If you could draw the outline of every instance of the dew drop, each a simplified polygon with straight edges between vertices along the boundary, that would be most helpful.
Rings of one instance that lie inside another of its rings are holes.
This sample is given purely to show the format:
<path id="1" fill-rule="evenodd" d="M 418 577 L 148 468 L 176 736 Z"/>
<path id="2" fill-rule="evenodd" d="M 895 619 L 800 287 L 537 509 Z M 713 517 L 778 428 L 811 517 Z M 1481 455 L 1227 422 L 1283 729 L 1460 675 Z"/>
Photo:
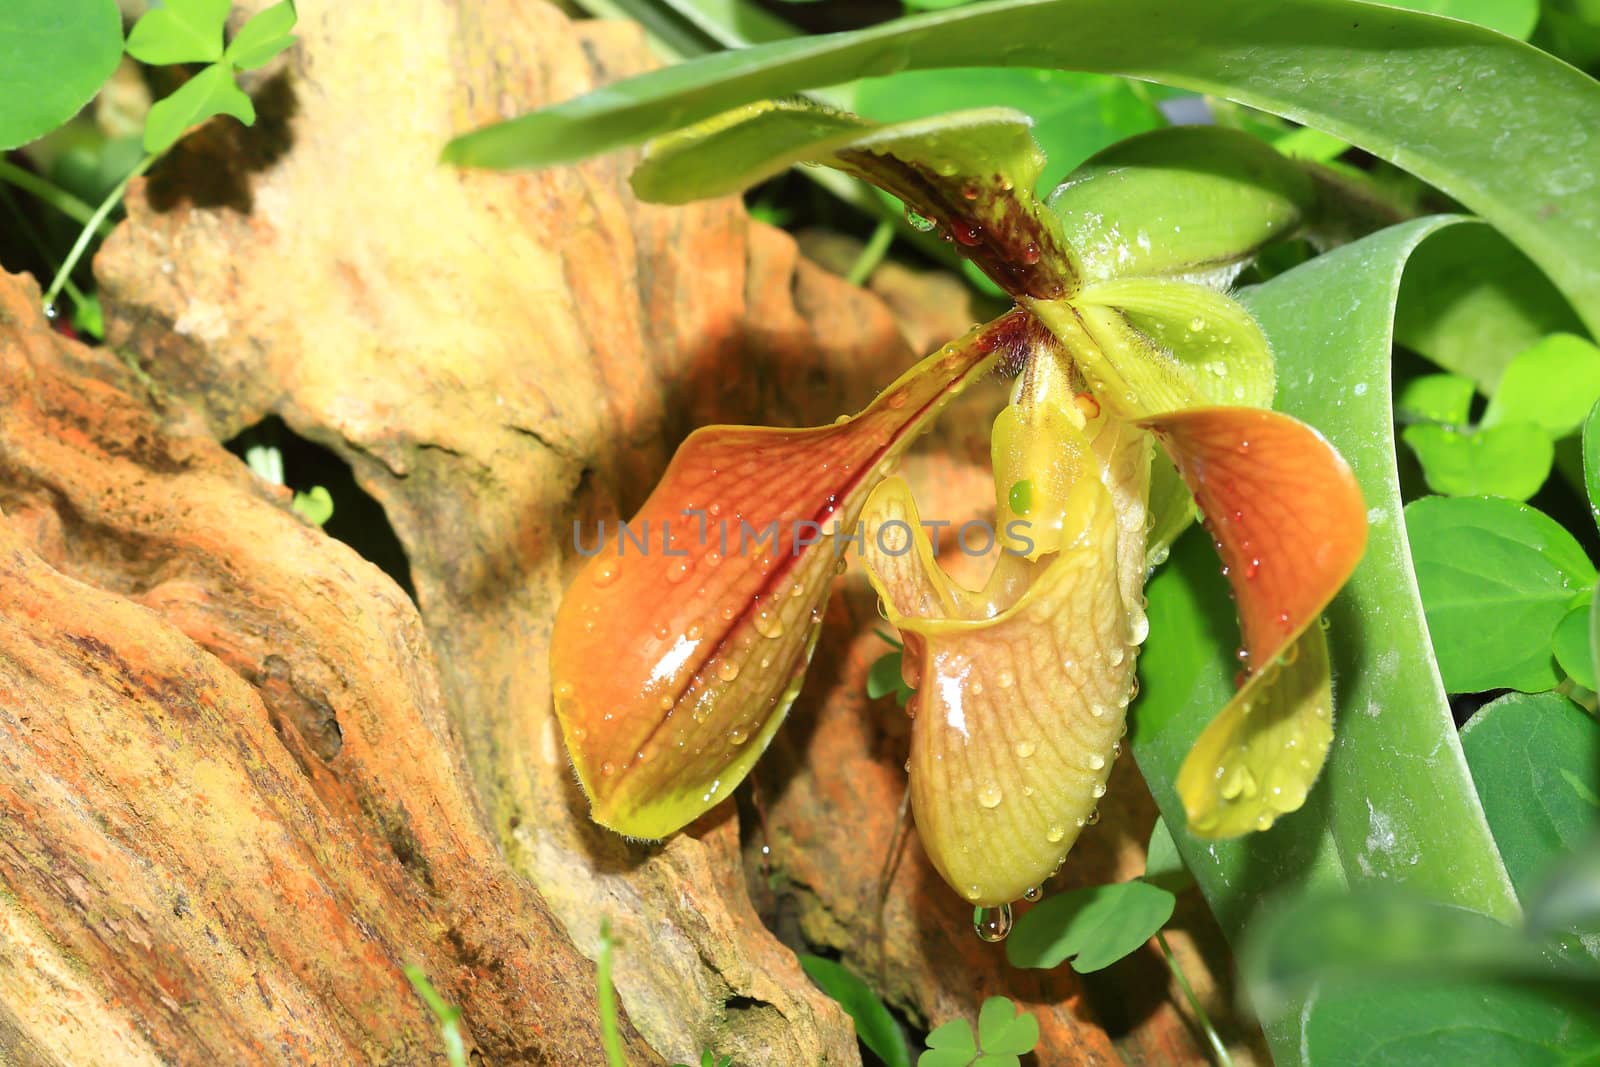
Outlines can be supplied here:
<path id="1" fill-rule="evenodd" d="M 1105 715 L 1107 710 L 1104 705 L 1096 703 L 1091 706 L 1091 713 L 1095 718 L 1099 718 Z"/>
<path id="2" fill-rule="evenodd" d="M 754 619 L 754 625 L 757 631 L 771 640 L 780 637 L 784 632 L 784 626 L 781 618 L 776 612 L 769 609 L 763 609 L 757 613 Z"/>
<path id="3" fill-rule="evenodd" d="M 1204 318 L 1198 316 L 1191 319 L 1188 325 L 1191 332 L 1198 333 L 1203 331 L 1206 327 L 1206 322 Z"/>
<path id="4" fill-rule="evenodd" d="M 734 661 L 725 659 L 718 664 L 717 671 L 718 677 L 724 681 L 730 682 L 735 680 L 738 676 L 740 672 L 739 665 Z"/>
<path id="5" fill-rule="evenodd" d="M 554 693 L 557 698 L 562 699 L 568 698 L 573 694 L 574 688 L 570 683 L 562 682 L 556 685 L 554 689 Z"/>
<path id="6" fill-rule="evenodd" d="M 905 217 L 908 224 L 916 231 L 925 233 L 933 230 L 937 224 L 933 219 L 923 216 L 908 206 L 905 211 Z"/>
<path id="7" fill-rule="evenodd" d="M 732 744 L 736 746 L 741 745 L 746 741 L 748 734 L 746 730 L 742 727 L 734 727 L 729 734 L 729 739 Z"/>
<path id="8" fill-rule="evenodd" d="M 1241 797 L 1250 798 L 1257 794 L 1257 784 L 1251 771 L 1242 764 L 1234 767 L 1231 772 L 1227 773 L 1220 784 L 1219 790 L 1222 797 L 1227 800 L 1234 800 Z"/>
<path id="9" fill-rule="evenodd" d="M 1090 756 L 1089 763 L 1090 768 L 1097 771 L 1103 769 L 1106 764 L 1106 758 L 1096 752 Z"/>
<path id="10" fill-rule="evenodd" d="M 1244 570 L 1244 575 L 1247 580 L 1253 580 L 1258 574 L 1261 563 L 1260 558 L 1251 558 L 1246 564 Z"/>
<path id="11" fill-rule="evenodd" d="M 998 806 L 1001 802 L 1003 795 L 999 786 L 992 782 L 984 785 L 978 793 L 978 801 L 984 808 L 992 809 Z"/>
<path id="12" fill-rule="evenodd" d="M 1017 756 L 1024 759 L 1031 757 L 1035 751 L 1035 746 L 1033 742 L 1029 741 L 1018 741 L 1014 746 L 1014 750 Z"/>
<path id="13" fill-rule="evenodd" d="M 1100 814 L 1097 807 L 1089 813 L 1085 820 L 1085 825 L 1091 827 L 1097 825 L 1100 820 Z"/>
<path id="14" fill-rule="evenodd" d="M 716 567 L 724 560 L 722 555 L 719 551 L 713 550 L 705 555 L 704 560 L 709 567 Z"/>
<path id="15" fill-rule="evenodd" d="M 610 761 L 606 761 L 602 763 L 601 770 L 602 774 L 606 776 L 610 776 L 615 773 L 615 765 Z"/>
<path id="16" fill-rule="evenodd" d="M 840 414 L 834 421 L 834 425 L 842 425 L 851 421 L 852 416 L 848 414 Z"/>
<path id="17" fill-rule="evenodd" d="M 1041 257 L 1040 249 L 1036 243 L 1030 241 L 1024 247 L 1021 258 L 1023 263 L 1030 266 L 1038 263 Z"/>
<path id="18" fill-rule="evenodd" d="M 1120 740 L 1113 742 L 1112 751 L 1112 759 L 1119 759 L 1123 750 L 1122 745 Z"/>
<path id="19" fill-rule="evenodd" d="M 671 630 L 665 621 L 657 625 L 654 629 L 655 637 L 660 640 L 668 640 L 671 635 Z"/>
<path id="20" fill-rule="evenodd" d="M 614 560 L 607 560 L 598 567 L 594 574 L 593 581 L 596 586 L 607 586 L 616 580 L 620 572 L 620 564 Z"/>
<path id="21" fill-rule="evenodd" d="M 572 733 L 573 739 L 578 742 L 582 742 L 587 737 L 587 732 L 585 728 L 581 726 L 574 726 Z"/>
<path id="22" fill-rule="evenodd" d="M 1049 843 L 1055 844 L 1061 842 L 1065 836 L 1065 832 L 1063 828 L 1057 825 L 1053 825 L 1048 828 L 1046 838 Z"/>
<path id="23" fill-rule="evenodd" d="M 674 702 L 672 696 L 663 695 L 658 701 L 658 707 L 663 711 L 670 712 L 674 706 Z"/>
<path id="24" fill-rule="evenodd" d="M 1008 689 L 1015 683 L 1014 675 L 1009 671 L 1001 671 L 997 676 L 996 683 L 1000 689 Z"/>
<path id="25" fill-rule="evenodd" d="M 698 623 L 694 623 L 689 626 L 685 632 L 685 636 L 690 640 L 698 640 L 703 634 L 703 627 Z"/>
<path id="26" fill-rule="evenodd" d="M 1042 889 L 1038 886 L 1033 886 L 1025 890 L 1024 895 L 1024 899 L 1030 902 L 1037 902 L 1042 896 Z"/>
<path id="27" fill-rule="evenodd" d="M 1125 651 L 1121 645 L 1115 645 L 1107 652 L 1107 659 L 1111 666 L 1115 667 L 1120 665 L 1123 661 L 1125 657 Z"/>
<path id="28" fill-rule="evenodd" d="M 1107 790 L 1105 783 L 1096 783 L 1092 790 L 1092 796 L 1097 799 L 1105 796 Z"/>
<path id="29" fill-rule="evenodd" d="M 1011 930 L 1013 921 L 1010 904 L 1003 904 L 996 908 L 975 908 L 974 913 L 974 928 L 981 940 L 990 943 L 997 943 L 1005 940 Z"/>

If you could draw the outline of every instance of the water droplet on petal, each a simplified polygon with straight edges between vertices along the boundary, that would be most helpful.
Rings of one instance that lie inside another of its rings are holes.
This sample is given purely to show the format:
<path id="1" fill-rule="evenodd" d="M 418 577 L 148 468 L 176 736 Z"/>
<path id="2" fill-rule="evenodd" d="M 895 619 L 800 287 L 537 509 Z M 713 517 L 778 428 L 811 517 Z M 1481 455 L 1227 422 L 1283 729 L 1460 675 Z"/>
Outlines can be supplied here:
<path id="1" fill-rule="evenodd" d="M 1055 844 L 1061 842 L 1065 835 L 1064 829 L 1056 825 L 1051 825 L 1047 831 L 1046 838 L 1049 843 Z"/>
<path id="2" fill-rule="evenodd" d="M 1035 745 L 1032 741 L 1018 741 L 1014 746 L 1014 750 L 1017 756 L 1024 759 L 1031 757 L 1035 750 Z"/>
<path id="3" fill-rule="evenodd" d="M 725 659 L 718 664 L 717 671 L 718 677 L 725 681 L 731 682 L 737 678 L 740 672 L 739 666 L 735 661 Z"/>
<path id="4" fill-rule="evenodd" d="M 1014 675 L 1009 671 L 1001 671 L 996 678 L 996 684 L 1002 689 L 1010 688 L 1014 683 Z"/>
<path id="5" fill-rule="evenodd" d="M 615 560 L 608 560 L 598 566 L 594 572 L 593 581 L 596 586 L 607 586 L 616 580 L 620 572 L 620 563 Z"/>
<path id="6" fill-rule="evenodd" d="M 1096 826 L 1100 820 L 1100 814 L 1097 807 L 1089 813 L 1085 820 L 1085 826 Z"/>
<path id="7" fill-rule="evenodd" d="M 1097 799 L 1103 797 L 1106 793 L 1106 785 L 1102 782 L 1100 783 L 1096 783 L 1092 790 L 1092 796 Z"/>
<path id="8" fill-rule="evenodd" d="M 606 776 L 612 775 L 615 771 L 615 765 L 610 761 L 606 761 L 602 763 L 601 770 L 602 774 Z"/>
<path id="9" fill-rule="evenodd" d="M 560 699 L 565 699 L 573 695 L 574 689 L 570 683 L 565 682 L 560 682 L 554 688 L 554 695 Z"/>
<path id="10" fill-rule="evenodd" d="M 1253 797 L 1257 791 L 1257 784 L 1250 769 L 1240 763 L 1225 775 L 1219 787 L 1220 795 L 1227 800 Z"/>
<path id="11" fill-rule="evenodd" d="M 978 801 L 984 808 L 993 809 L 999 805 L 1003 797 L 1002 791 L 997 784 L 991 782 L 984 785 L 978 793 Z"/>
<path id="12" fill-rule="evenodd" d="M 779 638 L 784 632 L 784 627 L 781 617 L 775 612 L 769 609 L 763 609 L 756 614 L 754 621 L 755 629 L 764 636 L 771 639 Z"/>
<path id="13" fill-rule="evenodd" d="M 1105 757 L 1097 753 L 1090 755 L 1089 764 L 1090 768 L 1097 771 L 1102 769 L 1106 766 L 1106 761 Z"/>
<path id="14" fill-rule="evenodd" d="M 984 942 L 995 943 L 1005 940 L 1012 928 L 1012 912 L 1009 904 L 1003 904 L 996 908 L 975 908 L 974 913 L 974 929 Z"/>
<path id="15" fill-rule="evenodd" d="M 729 734 L 729 739 L 732 744 L 736 746 L 744 743 L 749 735 L 743 727 L 734 727 Z"/>
<path id="16" fill-rule="evenodd" d="M 1033 886 L 1025 890 L 1024 895 L 1024 899 L 1030 902 L 1037 902 L 1042 896 L 1042 889 L 1038 886 Z"/>

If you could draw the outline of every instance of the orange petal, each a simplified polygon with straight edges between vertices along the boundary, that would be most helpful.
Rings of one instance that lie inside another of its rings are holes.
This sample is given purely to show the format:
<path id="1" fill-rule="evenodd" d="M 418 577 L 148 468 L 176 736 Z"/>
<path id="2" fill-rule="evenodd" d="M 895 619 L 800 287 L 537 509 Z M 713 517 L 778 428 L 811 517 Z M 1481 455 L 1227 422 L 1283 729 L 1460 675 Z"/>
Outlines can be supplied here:
<path id="1" fill-rule="evenodd" d="M 1339 453 L 1316 431 L 1288 415 L 1267 410 L 1239 408 L 1202 408 L 1170 413 L 1144 422 L 1162 443 L 1188 485 L 1216 543 L 1238 603 L 1245 650 L 1252 668 L 1271 662 L 1320 613 L 1354 569 L 1364 550 L 1367 531 L 1366 508 L 1353 474 Z"/>
<path id="2" fill-rule="evenodd" d="M 1034 328 L 1021 312 L 1011 312 L 942 349 L 907 372 L 856 418 L 830 426 L 795 430 L 736 427 L 706 427 L 689 436 L 645 505 L 626 527 L 646 548 L 609 525 L 606 540 L 573 581 L 558 612 L 551 648 L 556 706 L 567 744 L 597 822 L 633 836 L 657 839 L 682 827 L 731 793 L 769 741 L 798 690 L 827 593 L 866 496 L 900 454 L 949 401 L 1000 357 L 1026 343 Z M 595 550 L 595 533 L 581 532 L 582 551 Z"/>

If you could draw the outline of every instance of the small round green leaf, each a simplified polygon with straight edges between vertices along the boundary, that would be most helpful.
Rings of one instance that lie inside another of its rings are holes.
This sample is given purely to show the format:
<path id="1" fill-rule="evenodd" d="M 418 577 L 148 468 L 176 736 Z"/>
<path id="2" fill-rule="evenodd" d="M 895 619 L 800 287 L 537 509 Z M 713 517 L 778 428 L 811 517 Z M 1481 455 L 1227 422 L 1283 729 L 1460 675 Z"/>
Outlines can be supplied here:
<path id="1" fill-rule="evenodd" d="M 1595 568 L 1570 533 L 1542 513 L 1510 500 L 1468 497 L 1427 497 L 1406 507 L 1405 518 L 1417 579 L 1438 664 L 1447 691 L 1458 693 L 1510 688 L 1535 693 L 1553 688 L 1559 681 L 1551 648 L 1556 628 L 1577 600 L 1595 581 Z"/>
<path id="2" fill-rule="evenodd" d="M 263 65 L 292 44 L 294 40 L 290 33 L 296 22 L 297 16 L 293 0 L 282 1 L 258 13 L 243 26 L 228 45 L 225 56 L 236 69 L 246 70 L 256 68 Z"/>
<path id="3" fill-rule="evenodd" d="M 1147 848 L 1146 868 L 1143 880 L 1175 894 L 1185 891 L 1194 885 L 1194 880 L 1179 851 L 1164 818 L 1158 817 L 1153 828 Z"/>
<path id="4" fill-rule="evenodd" d="M 991 997 L 986 999 L 980 1010 L 978 1033 L 979 1044 L 986 1056 L 1020 1056 L 1032 1051 L 1039 1040 L 1039 1029 L 1037 1020 L 1031 1013 L 1019 1010 L 1016 1004 L 1007 997 Z"/>
<path id="5" fill-rule="evenodd" d="M 0 8 L 0 151 L 33 141 L 66 122 L 89 101 L 114 71 L 122 53 L 121 17 L 115 0 L 7 0 Z"/>
<path id="6" fill-rule="evenodd" d="M 1171 916 L 1176 901 L 1169 891 L 1138 880 L 1112 885 L 1088 887 L 1052 896 L 1020 917 L 1007 943 L 1007 960 L 1015 967 L 1052 968 L 1073 957 L 1073 969 L 1081 974 L 1099 970 L 1139 949 Z"/>
<path id="7" fill-rule="evenodd" d="M 1591 690 L 1596 690 L 1596 673 L 1590 639 L 1591 604 L 1583 604 L 1573 608 L 1559 624 L 1554 637 L 1553 650 L 1560 668 L 1577 683 Z"/>
<path id="8" fill-rule="evenodd" d="M 151 8 L 137 22 L 128 37 L 127 51 L 134 58 L 151 65 L 217 61 L 223 54 L 223 30 L 231 0 L 166 0 L 161 6 Z"/>
<path id="9" fill-rule="evenodd" d="M 147 153 L 158 154 L 171 147 L 193 125 L 219 114 L 229 114 L 248 126 L 254 124 L 255 116 L 252 100 L 235 85 L 232 72 L 226 64 L 216 63 L 207 67 L 170 95 L 155 103 L 147 116 L 144 143 Z"/>
<path id="10" fill-rule="evenodd" d="M 1399 389 L 1395 401 L 1396 417 L 1398 421 L 1435 423 L 1447 426 L 1463 426 L 1469 422 L 1472 402 L 1476 391 L 1473 379 L 1460 375 L 1447 373 L 1424 374 L 1409 380 Z"/>
<path id="11" fill-rule="evenodd" d="M 1576 431 L 1600 397 L 1600 349 L 1585 339 L 1572 334 L 1560 333 L 1549 335 L 1515 357 L 1507 367 L 1484 416 L 1484 426 L 1523 422 L 1539 425 L 1554 436 L 1561 437 Z"/>
<path id="12" fill-rule="evenodd" d="M 1404 428 L 1403 438 L 1420 460 L 1429 489 L 1448 496 L 1494 496 L 1523 501 L 1535 494 L 1548 478 L 1554 461 L 1554 445 L 1547 430 L 1531 423 L 1512 423 L 1471 430 L 1460 430 L 1444 425 L 1418 424 Z"/>

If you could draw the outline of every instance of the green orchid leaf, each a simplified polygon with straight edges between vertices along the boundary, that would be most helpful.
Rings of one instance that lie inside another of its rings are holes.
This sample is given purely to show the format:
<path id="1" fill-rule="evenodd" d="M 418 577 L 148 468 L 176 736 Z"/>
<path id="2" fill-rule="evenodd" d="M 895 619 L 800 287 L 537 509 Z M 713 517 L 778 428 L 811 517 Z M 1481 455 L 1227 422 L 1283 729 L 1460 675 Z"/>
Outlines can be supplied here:
<path id="1" fill-rule="evenodd" d="M 1007 942 L 1007 959 L 1013 966 L 1052 969 L 1071 957 L 1073 969 L 1081 974 L 1097 971 L 1138 950 L 1170 919 L 1175 903 L 1172 892 L 1146 882 L 1133 881 L 1111 885 L 1087 887 L 1054 895 L 1029 910 L 1018 920 Z"/>
<path id="2" fill-rule="evenodd" d="M 298 18 L 293 0 L 282 0 L 276 4 L 259 12 L 242 27 L 227 47 L 225 57 L 237 70 L 254 69 L 264 65 L 295 42 L 291 32 Z"/>
<path id="3" fill-rule="evenodd" d="M 238 88 L 233 79 L 233 72 L 226 64 L 216 63 L 202 70 L 173 93 L 154 104 L 147 117 L 144 139 L 145 150 L 153 155 L 162 153 L 182 137 L 189 128 L 219 114 L 231 115 L 247 126 L 254 124 L 255 114 L 252 100 Z"/>
<path id="4" fill-rule="evenodd" d="M 857 32 L 786 41 L 712 56 L 602 88 L 587 96 L 466 134 L 446 147 L 446 161 L 475 166 L 520 167 L 562 163 L 661 134 L 747 103 L 905 69 L 997 65 L 1059 68 L 1134 76 L 1233 100 L 1325 131 L 1417 175 L 1491 221 L 1549 275 L 1594 328 L 1600 329 L 1600 263 L 1592 253 L 1600 237 L 1600 198 L 1593 197 L 1594 170 L 1571 119 L 1600 109 L 1600 85 L 1581 72 L 1523 43 L 1468 23 L 1350 0 L 1224 0 L 1176 6 L 1164 0 L 1009 0 L 902 19 Z M 1507 129 L 1519 136 L 1515 155 L 1485 152 Z"/>
<path id="5" fill-rule="evenodd" d="M 1032 1051 L 1039 1040 L 1039 1027 L 1037 1019 L 1030 1012 L 1022 1011 L 1008 997 L 998 996 L 985 999 L 980 1011 L 978 1029 L 979 1044 L 987 1056 L 1020 1056 Z"/>
<path id="6" fill-rule="evenodd" d="M 858 1038 L 889 1067 L 910 1067 L 910 1052 L 901 1029 L 889 1012 L 867 984 L 836 962 L 808 954 L 800 954 L 799 960 L 806 973 L 820 988 L 841 1005 L 854 1022 Z"/>
<path id="7" fill-rule="evenodd" d="M 1553 980 L 1563 978 L 1587 984 L 1600 984 L 1600 967 L 1581 959 L 1570 963 L 1552 956 L 1553 944 L 1464 908 L 1439 903 L 1391 887 L 1373 886 L 1352 893 L 1306 898 L 1287 907 L 1271 910 L 1252 926 L 1240 959 L 1256 1007 L 1271 1018 L 1304 997 L 1317 983 L 1349 978 L 1371 981 L 1383 979 L 1464 979 Z"/>
<path id="8" fill-rule="evenodd" d="M 1451 427 L 1465 426 L 1470 420 L 1471 405 L 1477 389 L 1473 380 L 1465 376 L 1447 373 L 1421 375 L 1405 382 L 1398 391 L 1395 404 L 1396 421 L 1404 423 L 1411 422 L 1433 423 Z"/>
<path id="9" fill-rule="evenodd" d="M 1157 817 L 1147 847 L 1146 868 L 1142 880 L 1176 894 L 1183 892 L 1194 886 L 1194 880 L 1178 849 L 1172 834 L 1163 817 Z"/>
<path id="10" fill-rule="evenodd" d="M 1028 116 L 1006 109 L 980 109 L 885 126 L 798 99 L 748 105 L 652 142 L 630 181 L 641 199 L 677 204 L 736 191 L 803 160 L 848 172 L 895 196 L 947 236 L 985 274 L 1007 292 L 1041 298 L 1058 297 L 1077 290 L 1073 251 L 1061 241 L 1053 217 L 1032 195 L 1045 159 L 1031 136 Z"/>
<path id="11" fill-rule="evenodd" d="M 150 8 L 137 22 L 128 36 L 126 52 L 134 58 L 151 65 L 186 63 L 215 62 L 223 57 L 223 30 L 232 0 L 165 0 L 161 5 Z"/>
<path id="12" fill-rule="evenodd" d="M 1469 21 L 1521 40 L 1527 40 L 1539 19 L 1540 7 L 1538 0 L 1391 0 L 1393 5 Z"/>
<path id="13" fill-rule="evenodd" d="M 1315 205 L 1312 182 L 1302 170 L 1257 138 L 1240 131 L 1210 126 L 1180 126 L 1144 134 L 1105 149 L 1072 172 L 1051 195 L 1049 205 L 1060 217 L 1068 241 L 1079 253 L 1089 280 L 1157 276 L 1227 281 L 1268 243 L 1293 237 Z"/>
<path id="14" fill-rule="evenodd" d="M 1525 254 L 1489 226 L 1457 226 L 1428 241 L 1418 252 L 1403 278 L 1395 328 L 1396 340 L 1445 369 L 1473 379 L 1483 394 L 1492 395 L 1511 359 L 1550 333 L 1582 331 L 1582 324 L 1566 300 Z"/>
<path id="15" fill-rule="evenodd" d="M 1557 663 L 1566 674 L 1580 685 L 1593 691 L 1600 687 L 1596 681 L 1595 660 L 1591 640 L 1591 617 L 1593 613 L 1592 603 L 1576 606 L 1559 622 L 1553 641 L 1553 650 Z"/>
<path id="16" fill-rule="evenodd" d="M 8 0 L 0 12 L 0 151 L 33 141 L 66 122 L 86 104 L 113 73 L 122 54 L 122 23 L 116 0 Z"/>
<path id="17" fill-rule="evenodd" d="M 1165 119 L 1145 88 L 1120 78 L 1055 70 L 991 67 L 928 71 L 908 71 L 885 78 L 866 79 L 856 87 L 852 107 L 865 117 L 884 123 L 896 123 L 980 107 L 1012 108 L 1027 113 L 1034 121 L 1032 133 L 1050 163 L 1033 190 L 1041 197 L 1050 193 L 1056 181 L 1093 154 L 1128 137 L 1166 125 Z"/>
<path id="18" fill-rule="evenodd" d="M 1336 690 L 1336 733 L 1327 766 L 1302 809 L 1265 832 L 1237 841 L 1202 841 L 1175 829 L 1175 843 L 1227 935 L 1237 939 L 1261 901 L 1280 891 L 1294 896 L 1389 880 L 1436 900 L 1514 921 L 1519 908 L 1460 753 L 1457 731 L 1432 660 L 1401 515 L 1390 389 L 1391 326 L 1401 273 L 1414 248 L 1452 223 L 1452 219 L 1418 219 L 1345 245 L 1238 295 L 1266 332 L 1278 361 L 1277 407 L 1321 430 L 1352 466 L 1369 509 L 1369 538 L 1361 564 L 1325 613 Z M 1193 532 L 1175 543 L 1166 566 L 1148 586 L 1150 635 L 1140 659 L 1142 694 L 1132 717 L 1133 752 L 1169 826 L 1183 826 L 1183 808 L 1175 787 L 1178 770 L 1207 722 L 1197 709 L 1220 708 L 1234 696 L 1238 630 L 1210 541 Z M 1291 1014 L 1264 1027 L 1278 1064 L 1303 1063 L 1298 1020 Z"/>
<path id="19" fill-rule="evenodd" d="M 1419 459 L 1428 487 L 1436 493 L 1452 496 L 1489 495 L 1521 501 L 1533 496 L 1549 477 L 1555 454 L 1554 445 L 1547 431 L 1532 423 L 1509 423 L 1472 430 L 1440 425 L 1422 424 L 1406 427 L 1401 436 Z"/>
<path id="20" fill-rule="evenodd" d="M 1535 693 L 1553 688 L 1559 680 L 1551 650 L 1556 628 L 1580 596 L 1587 594 L 1595 582 L 1596 570 L 1573 537 L 1557 523 L 1528 506 L 1504 499 L 1427 497 L 1410 504 L 1404 512 L 1419 586 L 1444 685 L 1451 692 L 1475 692 L 1505 687 Z"/>
<path id="21" fill-rule="evenodd" d="M 1484 416 L 1483 426 L 1522 422 L 1535 424 L 1557 438 L 1576 432 L 1600 397 L 1600 349 L 1586 339 L 1570 334 L 1552 334 L 1516 356 L 1507 367 Z"/>
<path id="22" fill-rule="evenodd" d="M 1486 814 L 1518 893 L 1529 899 L 1545 876 L 1561 858 L 1584 846 L 1600 829 L 1600 723 L 1561 694 L 1509 694 L 1481 708 L 1462 729 L 1463 749 Z"/>

